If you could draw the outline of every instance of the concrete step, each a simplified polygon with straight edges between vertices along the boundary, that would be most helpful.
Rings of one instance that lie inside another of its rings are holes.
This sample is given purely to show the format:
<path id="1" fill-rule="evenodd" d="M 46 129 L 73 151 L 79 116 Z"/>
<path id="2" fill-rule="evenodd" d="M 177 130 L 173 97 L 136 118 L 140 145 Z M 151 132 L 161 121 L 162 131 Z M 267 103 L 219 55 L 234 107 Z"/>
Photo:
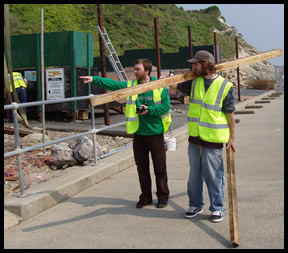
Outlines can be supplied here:
<path id="1" fill-rule="evenodd" d="M 263 108 L 263 105 L 249 105 L 244 107 L 246 108 L 244 109 L 259 109 Z"/>
<path id="2" fill-rule="evenodd" d="M 252 114 L 256 113 L 252 110 L 246 110 L 242 111 L 235 111 L 234 113 L 235 115 L 240 114 Z"/>
<path id="3" fill-rule="evenodd" d="M 273 97 L 264 97 L 266 98 L 262 98 L 262 100 L 275 100 L 277 98 Z"/>
<path id="4" fill-rule="evenodd" d="M 256 104 L 263 103 L 263 104 L 266 103 L 270 103 L 272 101 L 266 100 L 262 100 L 260 101 L 255 101 Z"/>

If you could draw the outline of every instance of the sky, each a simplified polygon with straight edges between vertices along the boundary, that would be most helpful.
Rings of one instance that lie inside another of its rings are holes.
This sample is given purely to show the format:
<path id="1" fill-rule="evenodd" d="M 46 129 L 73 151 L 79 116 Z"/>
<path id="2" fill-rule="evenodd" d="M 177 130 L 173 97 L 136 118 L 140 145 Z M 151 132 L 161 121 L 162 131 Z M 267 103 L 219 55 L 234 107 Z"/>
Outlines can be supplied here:
<path id="1" fill-rule="evenodd" d="M 205 9 L 211 6 L 217 6 L 220 10 L 221 14 L 225 19 L 227 24 L 236 28 L 238 32 L 242 34 L 244 40 L 257 49 L 261 51 L 268 51 L 274 49 L 282 49 L 282 56 L 270 59 L 269 62 L 274 65 L 279 66 L 284 66 L 284 4 L 175 4 L 179 7 L 183 7 L 184 10 Z"/>

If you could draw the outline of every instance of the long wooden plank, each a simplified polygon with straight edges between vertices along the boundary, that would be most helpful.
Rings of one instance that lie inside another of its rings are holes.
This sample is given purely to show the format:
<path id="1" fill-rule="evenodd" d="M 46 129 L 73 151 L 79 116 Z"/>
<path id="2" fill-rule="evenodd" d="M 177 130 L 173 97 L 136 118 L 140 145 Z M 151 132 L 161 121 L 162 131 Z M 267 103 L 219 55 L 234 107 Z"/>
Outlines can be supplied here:
<path id="1" fill-rule="evenodd" d="M 133 95 L 142 93 L 153 90 L 157 88 L 161 88 L 163 87 L 170 86 L 186 81 L 195 79 L 195 73 L 190 71 L 188 73 L 176 75 L 168 78 L 158 80 L 148 83 L 139 85 L 132 87 L 119 90 L 97 96 L 97 95 L 90 98 L 90 104 L 95 107 L 95 106 L 107 103 L 125 98 Z M 250 64 L 265 60 L 272 58 L 282 56 L 282 50 L 278 49 L 277 49 L 251 56 L 245 57 L 231 61 L 222 63 L 216 65 L 216 72 L 220 72 L 226 70 L 236 68 L 241 66 Z"/>
<path id="2" fill-rule="evenodd" d="M 33 131 L 28 130 L 18 129 L 19 133 L 20 138 L 21 137 L 24 137 L 30 134 L 33 134 Z M 14 135 L 15 133 L 15 132 L 14 128 L 4 126 L 4 134 Z"/>
<path id="3" fill-rule="evenodd" d="M 282 55 L 282 50 L 278 49 L 276 49 L 274 50 L 269 51 L 262 53 L 261 53 L 251 56 L 249 56 L 237 59 L 232 61 L 226 62 L 219 64 L 216 65 L 216 70 L 217 72 L 221 72 L 230 69 L 232 69 L 246 65 L 252 64 L 257 62 L 262 61 L 273 58 L 278 57 Z"/>
<path id="4" fill-rule="evenodd" d="M 235 169 L 234 155 L 234 151 L 230 148 L 226 149 L 227 171 L 227 185 L 228 191 L 229 213 L 229 217 L 230 237 L 230 241 L 233 246 L 236 247 L 240 245 L 239 231 L 238 214 L 237 198 L 236 191 Z"/>

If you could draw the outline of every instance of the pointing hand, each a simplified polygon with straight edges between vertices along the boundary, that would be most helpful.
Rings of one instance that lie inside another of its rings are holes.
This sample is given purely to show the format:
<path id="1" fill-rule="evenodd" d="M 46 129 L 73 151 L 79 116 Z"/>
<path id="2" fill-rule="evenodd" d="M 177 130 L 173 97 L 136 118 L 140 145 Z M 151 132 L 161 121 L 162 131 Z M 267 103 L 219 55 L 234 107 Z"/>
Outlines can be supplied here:
<path id="1" fill-rule="evenodd" d="M 93 77 L 91 76 L 80 76 L 81 79 L 83 79 L 84 83 L 91 83 L 93 81 Z"/>

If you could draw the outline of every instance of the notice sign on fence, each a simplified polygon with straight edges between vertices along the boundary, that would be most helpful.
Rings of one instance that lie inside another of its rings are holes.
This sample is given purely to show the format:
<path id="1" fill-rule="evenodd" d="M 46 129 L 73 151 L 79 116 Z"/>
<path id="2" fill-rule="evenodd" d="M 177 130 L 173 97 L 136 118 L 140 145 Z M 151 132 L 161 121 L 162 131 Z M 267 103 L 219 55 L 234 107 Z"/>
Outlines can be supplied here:
<path id="1" fill-rule="evenodd" d="M 64 69 L 62 68 L 58 68 L 56 69 L 46 69 L 46 92 L 47 100 L 63 99 L 65 98 L 64 87 Z"/>
<path id="2" fill-rule="evenodd" d="M 34 81 L 32 82 L 37 81 L 37 80 L 36 76 L 37 78 L 36 71 L 24 71 L 24 75 L 27 81 Z"/>

